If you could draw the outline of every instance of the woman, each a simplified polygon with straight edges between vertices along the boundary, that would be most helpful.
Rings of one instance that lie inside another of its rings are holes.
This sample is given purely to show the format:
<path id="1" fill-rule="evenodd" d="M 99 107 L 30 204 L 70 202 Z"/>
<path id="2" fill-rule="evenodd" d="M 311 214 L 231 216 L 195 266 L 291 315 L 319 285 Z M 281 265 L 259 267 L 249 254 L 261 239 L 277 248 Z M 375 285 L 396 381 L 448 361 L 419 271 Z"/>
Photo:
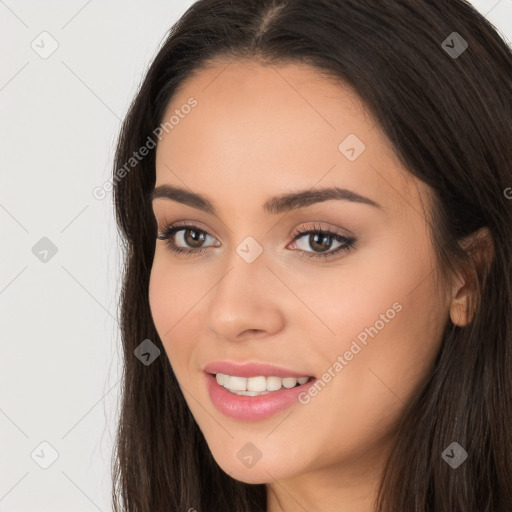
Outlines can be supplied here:
<path id="1" fill-rule="evenodd" d="M 139 511 L 214 511 L 489 512 L 512 510 L 512 188 L 512 51 L 490 23 L 465 1 L 379 0 L 200 0 L 190 7 L 173 28 L 150 67 L 122 127 L 115 160 L 114 189 L 117 220 L 126 245 L 126 264 L 121 302 L 121 322 L 125 361 L 123 400 L 114 463 L 114 510 Z"/>

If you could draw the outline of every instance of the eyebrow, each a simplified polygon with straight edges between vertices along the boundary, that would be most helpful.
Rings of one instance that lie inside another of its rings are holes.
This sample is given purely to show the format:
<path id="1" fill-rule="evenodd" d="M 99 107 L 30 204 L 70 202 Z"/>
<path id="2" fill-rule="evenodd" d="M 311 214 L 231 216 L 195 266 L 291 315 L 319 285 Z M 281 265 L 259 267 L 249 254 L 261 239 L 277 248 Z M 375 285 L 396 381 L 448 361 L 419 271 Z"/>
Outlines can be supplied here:
<path id="1" fill-rule="evenodd" d="M 331 187 L 320 189 L 310 189 L 286 194 L 274 197 L 266 201 L 263 206 L 264 211 L 268 214 L 277 214 L 296 209 L 304 208 L 316 203 L 323 202 L 329 200 L 341 200 L 369 205 L 379 209 L 383 209 L 382 205 L 369 198 L 356 193 L 347 189 L 338 187 Z M 197 193 L 186 190 L 175 186 L 166 185 L 162 185 L 153 189 L 148 196 L 151 203 L 156 199 L 162 198 L 179 202 L 210 214 L 217 215 L 214 204 L 205 197 Z"/>

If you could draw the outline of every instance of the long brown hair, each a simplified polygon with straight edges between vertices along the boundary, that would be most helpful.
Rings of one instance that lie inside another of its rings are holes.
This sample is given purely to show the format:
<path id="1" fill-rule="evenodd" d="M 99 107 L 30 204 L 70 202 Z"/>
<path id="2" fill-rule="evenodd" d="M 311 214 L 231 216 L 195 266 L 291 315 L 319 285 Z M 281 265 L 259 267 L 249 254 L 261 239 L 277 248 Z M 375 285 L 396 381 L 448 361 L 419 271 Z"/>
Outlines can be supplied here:
<path id="1" fill-rule="evenodd" d="M 124 279 L 120 302 L 120 321 L 124 358 L 121 411 L 113 459 L 113 504 L 115 512 L 204 511 L 262 512 L 266 510 L 266 486 L 242 483 L 230 477 L 218 467 L 185 401 L 167 357 L 159 357 L 149 366 L 142 364 L 133 351 L 147 338 L 165 353 L 152 320 L 147 291 L 155 248 L 156 226 L 148 196 L 155 185 L 155 150 L 151 151 L 132 168 L 126 166 L 133 154 L 152 139 L 176 90 L 186 78 L 216 57 L 251 58 L 274 64 L 294 62 L 311 65 L 353 87 L 367 105 L 407 170 L 431 187 L 435 198 L 431 226 L 439 267 L 447 277 L 462 268 L 474 281 L 478 290 L 473 321 L 461 328 L 448 320 L 434 370 L 409 406 L 400 426 L 398 440 L 385 470 L 376 511 L 388 512 L 490 512 L 512 510 L 512 199 L 512 51 L 495 27 L 465 0 L 198 0 L 171 29 L 145 76 L 122 125 L 115 157 L 113 192 L 116 218 L 124 244 Z M 485 271 L 472 263 L 471 253 L 460 241 L 485 226 L 494 241 L 494 258 Z M 440 455 L 455 440 L 468 452 L 468 460 L 454 471 Z"/>

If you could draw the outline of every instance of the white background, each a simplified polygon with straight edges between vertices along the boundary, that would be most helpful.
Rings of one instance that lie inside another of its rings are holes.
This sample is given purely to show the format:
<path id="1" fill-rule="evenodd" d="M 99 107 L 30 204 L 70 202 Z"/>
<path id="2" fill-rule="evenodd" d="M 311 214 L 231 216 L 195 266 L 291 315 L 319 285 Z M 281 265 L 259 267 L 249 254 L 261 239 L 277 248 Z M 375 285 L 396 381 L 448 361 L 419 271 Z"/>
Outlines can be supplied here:
<path id="1" fill-rule="evenodd" d="M 94 199 L 92 189 L 111 179 L 113 154 L 120 123 L 146 69 L 169 29 L 193 1 L 141 1 L 81 0 L 49 2 L 0 0 L 0 144 L 0 228 L 1 232 L 0 299 L 1 380 L 0 417 L 0 512 L 23 511 L 110 511 L 110 460 L 118 410 L 121 349 L 117 319 L 117 303 L 120 284 L 120 243 L 116 232 L 110 191 L 103 200 Z M 512 0 L 474 0 L 474 5 L 494 23 L 508 40 L 512 40 Z M 42 237 L 48 237 L 58 250 L 47 262 L 41 262 L 31 250 Z M 44 60 L 30 47 L 33 41 L 48 50 L 52 40 L 40 40 L 45 30 L 59 43 L 56 51 Z M 48 442 L 59 456 L 46 470 L 34 461 L 51 462 L 51 449 L 40 443 Z"/>

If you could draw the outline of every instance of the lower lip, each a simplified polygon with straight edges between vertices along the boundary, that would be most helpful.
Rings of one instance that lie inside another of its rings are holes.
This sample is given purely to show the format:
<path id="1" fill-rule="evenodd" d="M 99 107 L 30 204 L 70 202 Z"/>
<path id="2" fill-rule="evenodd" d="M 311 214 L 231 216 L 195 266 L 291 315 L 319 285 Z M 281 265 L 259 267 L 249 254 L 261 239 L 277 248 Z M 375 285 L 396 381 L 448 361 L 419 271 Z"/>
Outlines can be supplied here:
<path id="1" fill-rule="evenodd" d="M 240 420 L 253 421 L 264 419 L 272 416 L 298 402 L 298 397 L 301 393 L 306 392 L 310 386 L 314 385 L 317 379 L 312 378 L 305 384 L 288 389 L 283 387 L 279 391 L 275 391 L 262 395 L 252 397 L 250 396 L 238 395 L 229 391 L 224 387 L 217 383 L 215 375 L 210 374 L 206 374 L 208 390 L 211 400 L 218 410 L 226 416 Z"/>

